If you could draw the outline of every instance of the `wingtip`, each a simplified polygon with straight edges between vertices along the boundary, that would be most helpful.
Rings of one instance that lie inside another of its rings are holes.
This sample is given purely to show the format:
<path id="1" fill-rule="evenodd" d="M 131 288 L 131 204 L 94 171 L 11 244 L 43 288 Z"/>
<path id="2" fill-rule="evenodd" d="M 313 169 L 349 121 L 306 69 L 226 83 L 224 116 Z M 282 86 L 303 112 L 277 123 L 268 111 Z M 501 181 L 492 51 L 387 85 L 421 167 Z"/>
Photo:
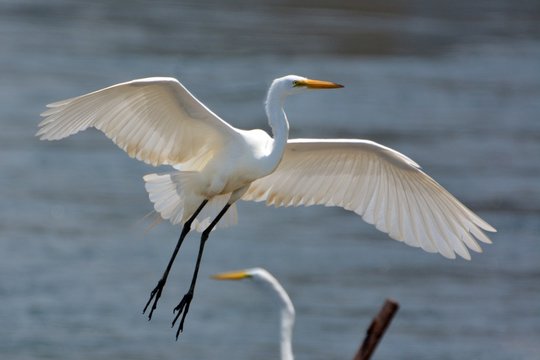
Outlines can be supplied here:
<path id="1" fill-rule="evenodd" d="M 39 128 L 39 129 L 34 135 L 34 136 L 39 138 L 39 140 L 46 140 L 45 135 L 43 129 L 44 128 Z"/>
<path id="2" fill-rule="evenodd" d="M 486 231 L 494 233 L 498 231 L 492 226 L 484 220 L 477 215 L 474 214 L 476 218 L 474 222 L 475 222 L 475 224 L 483 230 Z"/>

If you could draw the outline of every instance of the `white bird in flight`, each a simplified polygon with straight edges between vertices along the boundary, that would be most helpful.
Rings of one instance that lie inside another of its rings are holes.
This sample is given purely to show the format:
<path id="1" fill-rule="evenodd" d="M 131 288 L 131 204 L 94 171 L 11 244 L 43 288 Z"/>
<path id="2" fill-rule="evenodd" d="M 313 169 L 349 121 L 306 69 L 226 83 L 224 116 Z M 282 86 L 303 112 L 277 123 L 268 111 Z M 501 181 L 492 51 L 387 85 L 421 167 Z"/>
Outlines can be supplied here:
<path id="1" fill-rule="evenodd" d="M 394 239 L 429 252 L 437 252 L 450 259 L 457 255 L 470 260 L 469 249 L 481 253 L 478 241 L 492 243 L 484 232 L 496 230 L 472 212 L 429 176 L 412 160 L 399 152 L 369 140 L 345 139 L 288 139 L 289 125 L 283 106 L 287 96 L 311 89 L 342 88 L 339 84 L 292 75 L 274 79 L 268 91 L 265 108 L 273 138 L 262 130 L 243 130 L 235 128 L 216 115 L 197 99 L 177 79 L 164 77 L 145 78 L 118 84 L 81 96 L 49 104 L 37 134 L 43 140 L 58 140 L 91 127 L 101 131 L 130 156 L 154 166 L 171 165 L 174 169 L 169 173 L 144 175 L 145 187 L 157 213 L 174 224 L 183 224 L 180 237 L 162 277 L 152 292 L 143 313 L 153 300 L 149 320 L 156 307 L 172 265 L 185 236 L 193 228 L 202 233 L 195 269 L 189 289 L 175 309 L 174 324 L 183 313 L 176 335 L 180 333 L 193 296 L 203 249 L 210 232 L 219 223 L 226 226 L 236 223 L 237 215 L 235 202 L 240 199 L 250 201 L 266 201 L 266 205 L 283 206 L 314 205 L 337 206 L 353 211 Z"/>
<path id="2" fill-rule="evenodd" d="M 217 274 L 212 276 L 216 280 L 236 280 L 251 279 L 268 290 L 274 295 L 280 311 L 280 351 L 282 360 L 293 360 L 292 343 L 292 336 L 295 318 L 295 310 L 292 302 L 286 291 L 275 277 L 266 270 L 262 268 L 250 268 L 252 269 L 241 270 Z"/>

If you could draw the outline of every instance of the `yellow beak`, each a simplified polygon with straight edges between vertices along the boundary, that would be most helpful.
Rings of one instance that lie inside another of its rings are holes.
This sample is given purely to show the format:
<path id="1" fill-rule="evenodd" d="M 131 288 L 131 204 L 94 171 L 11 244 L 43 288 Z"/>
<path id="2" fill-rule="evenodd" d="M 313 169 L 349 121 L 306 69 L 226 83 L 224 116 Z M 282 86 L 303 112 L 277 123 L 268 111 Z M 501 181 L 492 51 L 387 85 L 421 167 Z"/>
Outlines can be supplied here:
<path id="1" fill-rule="evenodd" d="M 316 89 L 326 89 L 339 88 L 343 88 L 344 86 L 343 85 L 332 82 L 320 80 L 308 79 L 304 79 L 306 80 L 300 80 L 297 82 L 297 86 L 306 86 L 307 88 Z"/>
<path id="2" fill-rule="evenodd" d="M 244 279 L 250 277 L 250 275 L 245 271 L 242 270 L 238 271 L 226 272 L 217 274 L 210 276 L 214 279 L 219 280 L 239 280 Z"/>

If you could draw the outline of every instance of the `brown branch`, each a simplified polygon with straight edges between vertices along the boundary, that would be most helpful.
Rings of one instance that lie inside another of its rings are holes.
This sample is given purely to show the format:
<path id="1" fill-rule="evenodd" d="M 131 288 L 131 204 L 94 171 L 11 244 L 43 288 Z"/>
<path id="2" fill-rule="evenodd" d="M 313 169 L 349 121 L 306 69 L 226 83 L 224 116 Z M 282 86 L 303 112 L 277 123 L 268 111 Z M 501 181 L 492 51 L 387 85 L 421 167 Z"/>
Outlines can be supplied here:
<path id="1" fill-rule="evenodd" d="M 393 300 L 387 299 L 378 314 L 373 320 L 366 333 L 366 335 L 362 344 L 355 356 L 353 360 L 369 360 L 371 357 L 376 347 L 382 338 L 393 317 L 399 308 L 399 304 Z"/>

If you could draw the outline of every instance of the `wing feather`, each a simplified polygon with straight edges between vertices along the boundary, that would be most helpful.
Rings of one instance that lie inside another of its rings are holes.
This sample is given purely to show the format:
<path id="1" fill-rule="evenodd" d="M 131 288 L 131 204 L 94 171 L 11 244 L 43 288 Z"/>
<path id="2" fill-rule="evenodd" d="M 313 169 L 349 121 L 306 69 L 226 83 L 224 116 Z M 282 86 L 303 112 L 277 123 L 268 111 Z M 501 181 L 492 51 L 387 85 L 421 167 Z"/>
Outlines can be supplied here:
<path id="1" fill-rule="evenodd" d="M 175 78 L 156 77 L 135 80 L 115 85 L 81 96 L 56 102 L 48 105 L 48 109 L 42 113 L 43 118 L 37 136 L 44 140 L 58 140 L 88 128 L 93 127 L 101 131 L 130 156 L 152 165 L 173 165 L 187 163 L 202 166 L 229 141 L 237 136 L 236 130 L 213 113 L 198 100 L 181 84 Z"/>
<path id="2" fill-rule="evenodd" d="M 391 180 L 389 184 L 390 190 L 390 196 L 389 194 L 390 199 L 396 199 L 393 204 L 390 200 L 388 206 L 391 211 L 391 216 L 388 220 L 390 223 L 390 230 L 389 235 L 393 238 L 401 238 L 402 234 L 401 223 L 399 214 L 400 210 L 400 200 L 398 194 L 400 194 L 396 191 L 397 185 L 395 170 L 391 167 L 389 167 L 389 175 Z"/>
<path id="3" fill-rule="evenodd" d="M 366 222 L 374 224 L 379 230 L 389 233 L 390 237 L 415 247 L 420 247 L 429 252 L 438 252 L 449 258 L 455 258 L 456 254 L 466 259 L 471 259 L 468 249 L 478 252 L 482 252 L 478 242 L 492 243 L 484 232 L 496 230 L 467 208 L 434 180 L 422 171 L 418 164 L 399 152 L 370 141 L 362 140 L 336 140 L 296 139 L 289 140 L 281 162 L 272 174 L 254 181 L 244 196 L 243 200 L 266 201 L 268 205 L 281 206 L 314 205 L 339 206 L 359 214 Z"/>

